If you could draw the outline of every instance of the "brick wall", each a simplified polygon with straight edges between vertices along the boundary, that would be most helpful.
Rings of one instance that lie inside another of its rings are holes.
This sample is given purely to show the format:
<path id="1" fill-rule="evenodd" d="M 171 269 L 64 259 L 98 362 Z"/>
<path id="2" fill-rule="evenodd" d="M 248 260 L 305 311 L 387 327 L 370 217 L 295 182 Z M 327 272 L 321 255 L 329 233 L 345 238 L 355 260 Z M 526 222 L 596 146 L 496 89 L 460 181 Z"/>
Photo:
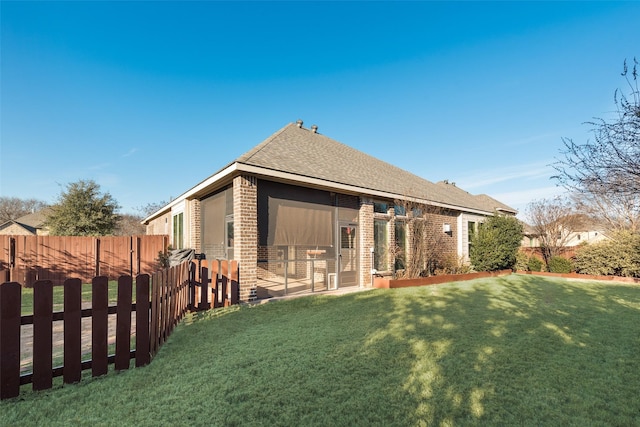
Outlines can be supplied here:
<path id="1" fill-rule="evenodd" d="M 234 258 L 239 262 L 240 300 L 245 301 L 256 300 L 258 243 L 257 220 L 257 178 L 244 175 L 233 179 L 234 229 Z"/>
<path id="2" fill-rule="evenodd" d="M 373 200 L 366 198 L 362 198 L 360 202 L 359 213 L 360 254 L 359 256 L 360 282 L 361 286 L 368 287 L 372 287 L 370 272 L 372 268 L 372 255 L 370 250 L 374 245 L 374 226 L 373 221 L 374 217 L 373 208 Z"/>
<path id="3" fill-rule="evenodd" d="M 188 206 L 189 222 L 188 220 L 189 228 L 189 240 L 186 247 L 195 249 L 196 253 L 202 252 L 201 241 L 201 225 L 200 204 L 200 200 L 194 199 L 187 202 Z"/>

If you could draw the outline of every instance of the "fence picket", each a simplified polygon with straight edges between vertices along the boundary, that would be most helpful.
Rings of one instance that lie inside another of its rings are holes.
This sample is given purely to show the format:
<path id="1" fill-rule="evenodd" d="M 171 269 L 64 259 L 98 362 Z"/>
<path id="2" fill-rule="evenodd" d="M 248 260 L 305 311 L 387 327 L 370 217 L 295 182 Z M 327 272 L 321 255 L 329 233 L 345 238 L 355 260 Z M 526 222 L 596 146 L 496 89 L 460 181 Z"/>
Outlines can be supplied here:
<path id="1" fill-rule="evenodd" d="M 53 282 L 49 280 L 34 282 L 33 305 L 34 314 L 33 321 L 33 367 L 32 390 L 42 390 L 52 388 L 52 335 L 53 313 Z"/>
<path id="2" fill-rule="evenodd" d="M 64 358 L 63 381 L 67 384 L 79 382 L 81 378 L 81 339 L 82 335 L 81 326 L 81 279 L 68 279 L 64 281 Z"/>
<path id="3" fill-rule="evenodd" d="M 160 293 L 162 272 L 157 272 L 153 274 L 152 283 L 152 297 L 151 320 L 151 357 L 155 356 L 158 350 L 160 337 L 159 331 L 160 327 L 159 317 L 160 311 Z"/>
<path id="4" fill-rule="evenodd" d="M 53 377 L 62 376 L 65 384 L 80 382 L 83 370 L 91 369 L 93 377 L 108 373 L 108 363 L 115 363 L 115 370 L 129 369 L 132 357 L 136 359 L 135 366 L 142 366 L 149 363 L 186 313 L 191 308 L 191 286 L 195 278 L 195 264 L 188 262 L 154 274 L 152 278 L 147 274 L 136 275 L 136 308 L 132 304 L 132 277 L 128 275 L 118 278 L 118 306 L 110 307 L 108 303 L 109 277 L 97 276 L 92 279 L 92 300 L 90 309 L 82 309 L 82 281 L 77 278 L 64 280 L 63 289 L 64 308 L 62 312 L 53 312 L 53 280 L 43 280 L 34 282 L 34 314 L 21 316 L 22 285 L 17 282 L 0 282 L 0 400 L 18 396 L 21 384 L 32 383 L 34 391 L 51 388 Z M 21 325 L 33 324 L 33 372 L 20 374 Z M 52 367 L 52 333 L 54 321 L 64 321 L 63 366 Z M 83 317 L 91 317 L 91 360 L 82 361 L 82 321 Z M 116 355 L 108 355 L 108 317 L 116 312 Z M 136 352 L 131 352 L 131 324 L 132 310 L 136 310 Z M 203 293 L 208 294 L 208 285 L 205 279 Z"/>
<path id="5" fill-rule="evenodd" d="M 149 275 L 136 275 L 136 367 L 144 366 L 150 363 L 149 314 L 150 303 L 149 298 Z"/>
<path id="6" fill-rule="evenodd" d="M 104 375 L 108 372 L 108 284 L 108 277 L 104 276 L 99 276 L 92 279 L 92 377 Z"/>
<path id="7" fill-rule="evenodd" d="M 20 384 L 20 349 L 21 299 L 21 287 L 19 283 L 15 282 L 7 282 L 0 285 L 0 399 L 12 398 L 18 396 Z"/>
<path id="8" fill-rule="evenodd" d="M 230 301 L 231 305 L 235 305 L 239 303 L 240 296 L 239 281 L 239 270 L 237 261 L 233 260 L 234 261 L 229 261 L 230 269 L 229 273 L 230 287 Z"/>
<path id="9" fill-rule="evenodd" d="M 230 303 L 228 290 L 228 286 L 229 268 L 228 261 L 222 260 L 220 263 L 220 273 L 221 277 L 220 277 L 222 293 L 222 301 L 221 303 L 223 307 L 227 307 Z"/>
<path id="10" fill-rule="evenodd" d="M 118 296 L 116 320 L 116 343 L 115 366 L 115 370 L 125 370 L 129 368 L 130 356 L 130 342 L 132 303 L 132 276 L 121 276 L 118 280 Z"/>

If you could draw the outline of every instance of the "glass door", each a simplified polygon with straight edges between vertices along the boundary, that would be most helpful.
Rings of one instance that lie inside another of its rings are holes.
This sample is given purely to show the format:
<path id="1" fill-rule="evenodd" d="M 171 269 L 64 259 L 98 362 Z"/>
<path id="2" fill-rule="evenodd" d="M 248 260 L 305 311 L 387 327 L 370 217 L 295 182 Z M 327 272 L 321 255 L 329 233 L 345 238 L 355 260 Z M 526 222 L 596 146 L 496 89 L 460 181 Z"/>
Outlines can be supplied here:
<path id="1" fill-rule="evenodd" d="M 342 223 L 339 228 L 339 235 L 340 239 L 338 260 L 339 262 L 339 287 L 358 286 L 358 238 L 357 227 L 353 224 L 343 225 Z"/>

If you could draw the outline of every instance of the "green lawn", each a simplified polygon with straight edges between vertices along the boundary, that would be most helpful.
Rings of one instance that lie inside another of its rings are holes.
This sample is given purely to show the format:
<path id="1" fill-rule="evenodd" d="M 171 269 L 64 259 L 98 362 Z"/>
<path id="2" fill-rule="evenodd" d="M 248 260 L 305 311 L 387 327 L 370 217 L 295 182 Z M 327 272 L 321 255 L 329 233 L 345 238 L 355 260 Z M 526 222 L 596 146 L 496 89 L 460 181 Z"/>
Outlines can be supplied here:
<path id="1" fill-rule="evenodd" d="M 160 425 L 369 426 L 562 425 L 573 426 L 640 426 L 640 286 L 513 275 L 419 288 L 376 290 L 340 296 L 315 296 L 253 306 L 243 306 L 187 317 L 149 366 L 35 394 L 26 385 L 20 398 L 0 403 L 0 425 L 84 425 L 153 426 Z"/>

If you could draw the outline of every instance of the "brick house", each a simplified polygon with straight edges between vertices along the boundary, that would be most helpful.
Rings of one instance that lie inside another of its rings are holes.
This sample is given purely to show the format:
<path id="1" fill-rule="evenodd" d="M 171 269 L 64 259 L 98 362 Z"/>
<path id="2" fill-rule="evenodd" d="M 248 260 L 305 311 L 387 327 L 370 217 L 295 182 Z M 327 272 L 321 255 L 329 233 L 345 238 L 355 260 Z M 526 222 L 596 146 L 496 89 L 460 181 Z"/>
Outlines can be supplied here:
<path id="1" fill-rule="evenodd" d="M 446 181 L 433 183 L 320 134 L 316 125 L 307 130 L 300 119 L 287 125 L 216 173 L 190 189 L 144 220 L 148 234 L 170 234 L 173 248 L 191 248 L 206 255 L 206 259 L 236 259 L 240 265 L 241 301 L 301 291 L 312 291 L 351 286 L 371 286 L 372 273 L 387 275 L 402 267 L 401 261 L 411 256 L 412 250 L 407 228 L 408 218 L 424 209 L 428 226 L 427 244 L 436 236 L 442 252 L 463 259 L 468 258 L 469 236 L 482 220 L 497 211 L 516 215 L 515 210 L 486 195 L 473 195 Z"/>

